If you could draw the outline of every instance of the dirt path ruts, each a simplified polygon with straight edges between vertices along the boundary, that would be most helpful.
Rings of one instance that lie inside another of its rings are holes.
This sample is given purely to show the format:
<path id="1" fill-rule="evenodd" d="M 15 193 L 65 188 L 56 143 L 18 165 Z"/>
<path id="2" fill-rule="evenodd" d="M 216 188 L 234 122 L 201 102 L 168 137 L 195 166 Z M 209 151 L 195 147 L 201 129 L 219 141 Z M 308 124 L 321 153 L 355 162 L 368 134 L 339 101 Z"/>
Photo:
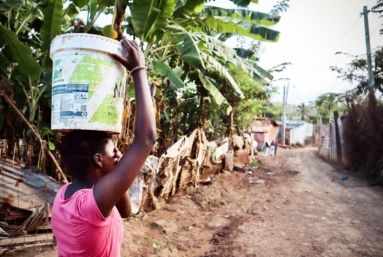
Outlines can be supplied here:
<path id="1" fill-rule="evenodd" d="M 317 156 L 316 148 L 308 147 L 299 149 L 278 149 L 278 155 L 274 157 L 259 156 L 260 168 L 251 174 L 235 171 L 230 174 L 222 173 L 214 177 L 211 184 L 177 194 L 161 209 L 131 218 L 125 222 L 126 229 L 121 256 L 285 256 L 383 256 L 383 218 L 382 187 L 369 187 L 366 182 L 358 179 L 351 173 L 347 173 L 350 179 L 344 180 L 339 179 L 345 174 L 343 170 L 338 170 Z M 56 250 L 50 250 L 36 256 L 57 256 Z"/>

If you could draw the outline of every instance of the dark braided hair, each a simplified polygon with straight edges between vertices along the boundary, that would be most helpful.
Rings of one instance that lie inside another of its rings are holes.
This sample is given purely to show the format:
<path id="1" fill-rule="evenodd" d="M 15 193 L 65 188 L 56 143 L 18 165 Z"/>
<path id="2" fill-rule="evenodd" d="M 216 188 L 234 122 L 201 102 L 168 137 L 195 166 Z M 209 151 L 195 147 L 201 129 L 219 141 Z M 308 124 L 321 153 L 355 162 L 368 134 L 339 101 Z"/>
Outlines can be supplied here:
<path id="1" fill-rule="evenodd" d="M 85 179 L 90 165 L 93 161 L 93 157 L 96 153 L 105 154 L 105 147 L 108 141 L 111 137 L 105 132 L 101 131 L 74 130 L 65 135 L 61 143 L 58 147 L 61 157 L 73 178 Z"/>

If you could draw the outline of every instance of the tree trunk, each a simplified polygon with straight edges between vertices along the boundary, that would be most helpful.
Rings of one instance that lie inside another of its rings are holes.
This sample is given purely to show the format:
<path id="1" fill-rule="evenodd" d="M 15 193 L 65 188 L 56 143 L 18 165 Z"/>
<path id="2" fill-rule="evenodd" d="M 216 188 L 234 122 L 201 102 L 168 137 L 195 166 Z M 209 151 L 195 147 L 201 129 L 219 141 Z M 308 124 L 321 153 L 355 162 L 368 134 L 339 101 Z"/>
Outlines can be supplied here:
<path id="1" fill-rule="evenodd" d="M 336 143 L 336 147 L 337 159 L 338 163 L 341 163 L 342 161 L 342 157 L 341 142 L 339 129 L 338 120 L 339 116 L 338 111 L 334 111 L 334 121 L 335 127 Z"/>
<path id="2" fill-rule="evenodd" d="M 232 135 L 233 120 L 234 114 L 234 110 L 231 110 L 230 115 L 229 113 L 229 118 L 228 127 L 226 133 L 226 137 L 231 137 Z"/>

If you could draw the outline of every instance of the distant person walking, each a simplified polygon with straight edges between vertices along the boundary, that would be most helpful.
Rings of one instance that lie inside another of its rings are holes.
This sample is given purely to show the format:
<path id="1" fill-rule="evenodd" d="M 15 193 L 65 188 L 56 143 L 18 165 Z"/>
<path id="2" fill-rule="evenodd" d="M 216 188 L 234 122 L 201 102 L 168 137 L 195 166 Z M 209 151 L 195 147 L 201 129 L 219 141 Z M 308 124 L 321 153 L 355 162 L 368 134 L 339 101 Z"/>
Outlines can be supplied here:
<path id="1" fill-rule="evenodd" d="M 264 150 L 264 156 L 268 156 L 269 146 L 268 142 L 266 141 L 264 144 L 263 148 Z"/>
<path id="2" fill-rule="evenodd" d="M 274 156 L 275 154 L 275 146 L 274 139 L 271 143 L 270 148 L 270 156 Z"/>

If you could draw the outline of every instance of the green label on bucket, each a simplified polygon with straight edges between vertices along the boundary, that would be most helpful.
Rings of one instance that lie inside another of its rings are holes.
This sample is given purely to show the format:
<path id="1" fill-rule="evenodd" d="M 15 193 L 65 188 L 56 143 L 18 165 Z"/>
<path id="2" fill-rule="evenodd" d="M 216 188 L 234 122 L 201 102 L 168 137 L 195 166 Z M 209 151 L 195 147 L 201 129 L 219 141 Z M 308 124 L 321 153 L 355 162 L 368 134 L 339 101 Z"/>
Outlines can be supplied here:
<path id="1" fill-rule="evenodd" d="M 95 126 L 102 131 L 104 126 L 110 128 L 115 127 L 121 122 L 123 107 L 123 102 L 125 91 L 126 71 L 113 60 L 104 54 L 94 53 L 91 54 L 85 51 L 71 51 L 56 57 L 54 61 L 52 88 L 52 128 L 72 128 L 74 127 L 84 129 L 92 129 L 85 126 Z"/>
<path id="2" fill-rule="evenodd" d="M 53 79 L 54 80 L 58 78 L 61 78 L 62 76 L 62 69 L 61 60 L 58 60 L 54 62 L 54 66 Z"/>

